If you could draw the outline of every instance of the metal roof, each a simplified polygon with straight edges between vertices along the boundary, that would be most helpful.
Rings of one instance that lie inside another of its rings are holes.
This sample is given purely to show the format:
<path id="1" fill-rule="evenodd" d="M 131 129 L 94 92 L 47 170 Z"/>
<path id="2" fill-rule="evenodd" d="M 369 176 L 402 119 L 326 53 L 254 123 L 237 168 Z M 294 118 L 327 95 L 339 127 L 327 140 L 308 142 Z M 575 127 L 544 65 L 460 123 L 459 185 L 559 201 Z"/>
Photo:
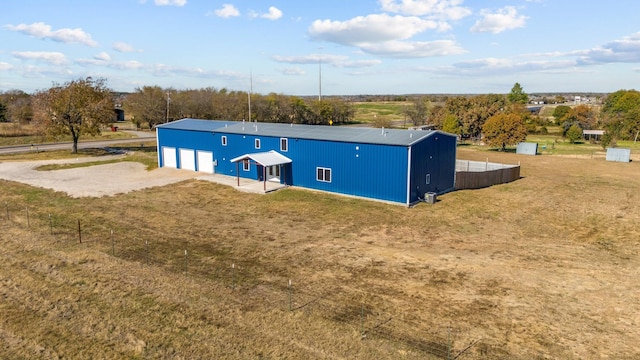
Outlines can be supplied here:
<path id="1" fill-rule="evenodd" d="M 237 122 L 232 121 L 210 120 L 204 120 L 185 118 L 186 119 L 177 120 L 172 122 L 156 125 L 156 128 L 177 129 L 181 130 L 204 131 L 213 131 L 220 128 Z"/>
<path id="2" fill-rule="evenodd" d="M 440 131 L 432 130 L 412 130 L 356 127 L 311 125 L 234 121 L 184 119 L 157 126 L 161 128 L 218 132 L 223 133 L 253 135 L 276 137 L 306 139 L 345 142 L 409 146 Z"/>
<path id="3" fill-rule="evenodd" d="M 232 162 L 236 162 L 241 161 L 246 159 L 250 159 L 256 162 L 261 165 L 266 166 L 271 166 L 289 163 L 293 162 L 292 160 L 281 154 L 273 150 L 259 153 L 246 154 L 235 158 L 230 160 Z"/>

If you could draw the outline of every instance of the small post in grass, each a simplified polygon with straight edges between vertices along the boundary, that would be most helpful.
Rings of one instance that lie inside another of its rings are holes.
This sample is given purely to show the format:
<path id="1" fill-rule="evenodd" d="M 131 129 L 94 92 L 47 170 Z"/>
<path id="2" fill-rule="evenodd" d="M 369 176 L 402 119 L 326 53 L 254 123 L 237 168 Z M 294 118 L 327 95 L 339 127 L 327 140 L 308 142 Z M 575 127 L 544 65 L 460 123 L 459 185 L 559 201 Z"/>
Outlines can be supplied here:
<path id="1" fill-rule="evenodd" d="M 27 223 L 27 227 L 29 230 L 30 226 L 30 220 L 29 211 L 28 207 L 25 207 L 26 213 Z"/>
<path id="2" fill-rule="evenodd" d="M 364 305 L 362 302 L 361 306 L 360 317 L 360 322 L 361 338 L 363 338 L 365 337 L 364 326 Z"/>
<path id="3" fill-rule="evenodd" d="M 48 215 L 50 227 L 50 235 L 53 235 L 53 229 L 52 216 L 50 212 Z"/>
<path id="4" fill-rule="evenodd" d="M 148 240 L 145 240 L 145 246 L 146 260 L 146 264 L 149 265 L 149 247 Z"/>
<path id="5" fill-rule="evenodd" d="M 289 298 L 289 311 L 292 311 L 292 283 L 290 278 L 288 282 Z"/>
<path id="6" fill-rule="evenodd" d="M 81 223 L 79 218 L 77 222 L 78 226 L 78 236 L 79 242 L 81 245 L 82 241 L 81 228 Z"/>
<path id="7" fill-rule="evenodd" d="M 232 263 L 232 288 L 235 292 L 236 284 L 235 267 L 235 263 Z"/>
<path id="8" fill-rule="evenodd" d="M 110 230 L 110 234 L 112 249 L 112 255 L 115 256 L 115 248 L 114 233 L 112 229 Z"/>
<path id="9" fill-rule="evenodd" d="M 188 253 L 186 249 L 184 251 L 185 260 L 184 267 L 184 271 L 185 275 L 187 275 L 188 265 Z"/>
<path id="10" fill-rule="evenodd" d="M 6 214 L 6 218 L 8 222 L 10 218 L 9 213 L 9 209 L 8 204 L 9 203 L 5 202 Z"/>

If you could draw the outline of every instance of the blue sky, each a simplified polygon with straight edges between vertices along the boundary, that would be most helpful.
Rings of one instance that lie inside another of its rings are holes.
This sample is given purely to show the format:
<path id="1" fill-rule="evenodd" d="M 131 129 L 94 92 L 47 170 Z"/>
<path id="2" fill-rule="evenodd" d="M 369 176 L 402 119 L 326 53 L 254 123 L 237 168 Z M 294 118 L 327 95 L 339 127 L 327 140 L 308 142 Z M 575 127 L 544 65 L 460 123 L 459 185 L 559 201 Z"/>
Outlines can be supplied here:
<path id="1" fill-rule="evenodd" d="M 508 93 L 515 82 L 519 82 L 527 93 L 544 92 L 607 92 L 636 88 L 640 82 L 640 0 L 587 1 L 559 0 L 330 0 L 317 1 L 305 0 L 3 0 L 0 10 L 0 91 L 15 89 L 31 92 L 86 76 L 106 78 L 109 87 L 117 91 L 133 91 L 140 86 L 151 85 L 177 89 L 222 88 L 266 94 L 272 92 L 289 95 L 317 95 L 321 87 L 323 95 L 443 93 Z"/>

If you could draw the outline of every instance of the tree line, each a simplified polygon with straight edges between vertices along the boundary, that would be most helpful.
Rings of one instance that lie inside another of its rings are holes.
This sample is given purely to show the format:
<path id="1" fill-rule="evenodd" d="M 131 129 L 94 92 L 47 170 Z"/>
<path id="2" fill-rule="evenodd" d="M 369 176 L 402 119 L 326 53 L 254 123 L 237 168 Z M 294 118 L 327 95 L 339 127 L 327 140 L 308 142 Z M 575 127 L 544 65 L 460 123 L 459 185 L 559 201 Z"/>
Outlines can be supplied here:
<path id="1" fill-rule="evenodd" d="M 34 123 L 48 136 L 54 138 L 62 134 L 71 135 L 76 151 L 77 141 L 82 134 L 95 134 L 115 120 L 114 108 L 122 108 L 137 126 L 151 128 L 159 124 L 183 118 L 216 119 L 321 125 L 354 123 L 355 107 L 350 99 L 335 97 L 317 99 L 271 93 L 266 95 L 212 88 L 179 90 L 154 86 L 143 86 L 130 93 L 115 93 L 107 87 L 105 79 L 88 78 L 71 81 L 29 94 L 16 89 L 0 93 L 0 122 Z M 576 106 L 558 105 L 553 112 L 553 122 L 532 112 L 526 107 L 529 98 L 520 84 L 516 82 L 509 93 L 441 97 L 435 104 L 433 96 L 395 96 L 390 100 L 408 102 L 403 115 L 414 125 L 430 125 L 440 130 L 459 135 L 461 139 L 481 139 L 491 146 L 501 149 L 525 140 L 527 134 L 546 131 L 548 125 L 559 125 L 563 136 L 573 142 L 579 140 L 586 129 L 606 129 L 603 146 L 615 145 L 616 140 L 637 139 L 640 134 L 640 92 L 633 90 L 620 90 L 606 96 L 601 109 L 585 104 Z"/>

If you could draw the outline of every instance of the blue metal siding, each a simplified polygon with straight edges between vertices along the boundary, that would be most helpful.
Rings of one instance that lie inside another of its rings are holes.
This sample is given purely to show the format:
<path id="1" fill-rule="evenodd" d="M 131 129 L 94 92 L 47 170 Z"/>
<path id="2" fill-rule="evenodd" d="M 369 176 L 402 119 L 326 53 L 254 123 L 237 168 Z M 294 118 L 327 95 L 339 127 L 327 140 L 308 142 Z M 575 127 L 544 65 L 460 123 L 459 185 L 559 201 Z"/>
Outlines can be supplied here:
<path id="1" fill-rule="evenodd" d="M 454 135 L 439 132 L 412 146 L 411 160 L 412 164 L 409 202 L 412 203 L 424 198 L 424 194 L 428 192 L 434 192 L 440 194 L 452 190 L 455 185 L 456 144 L 457 140 Z M 430 179 L 427 185 L 427 175 Z"/>
<path id="2" fill-rule="evenodd" d="M 310 140 L 296 139 L 289 139 L 289 150 L 286 156 L 292 159 L 292 184 L 298 186 L 314 189 L 404 203 L 406 198 L 406 185 L 407 151 L 406 147 Z M 331 168 L 331 182 L 317 181 L 317 167 Z"/>

